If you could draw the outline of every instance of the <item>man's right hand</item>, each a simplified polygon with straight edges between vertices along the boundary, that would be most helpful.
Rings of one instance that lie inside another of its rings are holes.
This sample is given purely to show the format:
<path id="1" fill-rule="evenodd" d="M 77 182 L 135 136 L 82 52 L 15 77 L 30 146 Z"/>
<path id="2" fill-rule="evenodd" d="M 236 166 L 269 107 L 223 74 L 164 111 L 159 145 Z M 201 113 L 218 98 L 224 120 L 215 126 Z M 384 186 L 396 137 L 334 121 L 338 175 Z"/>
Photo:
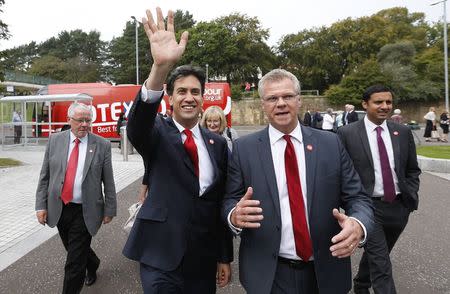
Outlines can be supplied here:
<path id="1" fill-rule="evenodd" d="M 250 186 L 245 194 L 237 204 L 231 215 L 230 219 L 233 226 L 237 228 L 258 228 L 261 226 L 260 221 L 263 220 L 262 209 L 260 206 L 260 200 L 252 200 L 253 192 L 252 186 L 251 188 Z"/>
<path id="2" fill-rule="evenodd" d="M 167 16 L 167 30 L 165 26 L 164 18 L 160 7 L 156 7 L 157 22 L 155 23 L 151 10 L 146 10 L 147 18 L 142 18 L 142 23 L 150 44 L 153 61 L 152 68 L 146 84 L 146 89 L 161 90 L 167 75 L 171 69 L 180 59 L 185 50 L 188 39 L 188 32 L 184 31 L 181 36 L 179 44 L 176 40 L 174 26 L 174 13 L 170 9 Z"/>
<path id="3" fill-rule="evenodd" d="M 37 219 L 40 224 L 45 225 L 47 221 L 47 210 L 41 210 L 36 212 Z"/>

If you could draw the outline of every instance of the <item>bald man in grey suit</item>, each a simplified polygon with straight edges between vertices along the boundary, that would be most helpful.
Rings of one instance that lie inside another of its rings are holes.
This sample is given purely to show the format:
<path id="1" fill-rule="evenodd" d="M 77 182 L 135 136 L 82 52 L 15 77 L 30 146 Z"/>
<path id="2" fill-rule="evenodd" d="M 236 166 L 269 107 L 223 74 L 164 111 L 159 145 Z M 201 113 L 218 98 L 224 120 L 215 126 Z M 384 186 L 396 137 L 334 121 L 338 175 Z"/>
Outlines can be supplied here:
<path id="1" fill-rule="evenodd" d="M 80 293 L 84 282 L 87 286 L 92 285 L 97 278 L 96 274 L 100 261 L 90 246 L 92 237 L 96 234 L 102 223 L 109 223 L 116 214 L 116 196 L 111 159 L 111 144 L 103 138 L 89 132 L 92 114 L 89 106 L 75 102 L 68 109 L 68 119 L 71 129 L 60 133 L 54 134 L 49 137 L 36 194 L 36 212 L 38 221 L 51 227 L 57 226 L 60 237 L 67 252 L 63 290 L 63 293 Z M 76 149 L 76 159 L 72 161 L 72 155 Z M 69 181 L 74 184 L 68 185 Z"/>

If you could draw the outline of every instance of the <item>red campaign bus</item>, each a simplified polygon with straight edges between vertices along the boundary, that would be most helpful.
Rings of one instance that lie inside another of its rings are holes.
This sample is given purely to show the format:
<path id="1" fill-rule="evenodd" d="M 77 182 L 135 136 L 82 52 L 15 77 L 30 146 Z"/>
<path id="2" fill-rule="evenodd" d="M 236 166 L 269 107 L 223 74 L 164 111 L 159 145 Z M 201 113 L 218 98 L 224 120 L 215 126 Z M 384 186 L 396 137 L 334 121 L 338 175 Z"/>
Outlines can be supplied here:
<path id="1" fill-rule="evenodd" d="M 141 90 L 142 85 L 112 85 L 108 83 L 75 83 L 73 84 L 51 84 L 39 90 L 38 94 L 46 95 L 57 94 L 71 94 L 80 93 L 87 94 L 93 97 L 92 104 L 93 115 L 92 132 L 106 138 L 116 139 L 120 138 L 117 132 L 117 121 L 121 112 L 125 112 L 125 117 L 127 117 L 137 93 Z M 204 110 L 210 106 L 216 105 L 223 109 L 226 116 L 228 126 L 231 126 L 231 91 L 228 83 L 220 83 L 205 83 L 205 90 L 203 108 Z M 71 102 L 62 102 L 52 103 L 52 121 L 57 122 L 63 122 L 67 121 L 67 111 Z M 38 132 L 39 136 L 47 137 L 49 132 L 56 132 L 61 130 L 61 127 L 52 126 L 51 130 L 47 125 L 42 125 Z M 42 105 L 36 110 L 39 122 L 44 117 L 44 121 L 48 121 L 48 107 Z M 167 94 L 165 94 L 159 109 L 160 113 L 165 114 L 168 107 L 170 107 Z"/>

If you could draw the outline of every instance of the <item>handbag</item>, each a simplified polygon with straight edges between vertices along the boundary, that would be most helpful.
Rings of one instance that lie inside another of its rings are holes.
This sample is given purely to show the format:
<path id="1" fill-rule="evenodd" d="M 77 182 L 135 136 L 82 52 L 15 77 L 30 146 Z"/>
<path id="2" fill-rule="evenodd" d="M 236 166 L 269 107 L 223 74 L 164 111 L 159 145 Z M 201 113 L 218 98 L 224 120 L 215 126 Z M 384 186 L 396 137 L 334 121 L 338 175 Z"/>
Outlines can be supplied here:
<path id="1" fill-rule="evenodd" d="M 437 130 L 433 130 L 431 133 L 431 138 L 437 139 L 440 138 L 439 134 Z"/>
<path id="2" fill-rule="evenodd" d="M 128 209 L 130 215 L 123 227 L 123 230 L 128 233 L 130 232 L 132 227 L 133 227 L 136 217 L 142 205 L 143 204 L 139 202 L 131 205 Z"/>

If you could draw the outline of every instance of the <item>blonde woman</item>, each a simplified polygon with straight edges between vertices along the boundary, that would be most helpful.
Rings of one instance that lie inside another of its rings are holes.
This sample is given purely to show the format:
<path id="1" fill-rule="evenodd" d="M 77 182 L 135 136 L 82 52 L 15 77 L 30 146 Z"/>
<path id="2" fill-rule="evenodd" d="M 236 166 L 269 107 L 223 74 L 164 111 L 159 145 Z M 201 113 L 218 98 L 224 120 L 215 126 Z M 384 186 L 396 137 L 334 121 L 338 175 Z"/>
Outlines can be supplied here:
<path id="1" fill-rule="evenodd" d="M 209 106 L 204 112 L 200 124 L 212 132 L 216 133 L 223 136 L 227 140 L 228 148 L 232 151 L 232 141 L 239 137 L 237 133 L 234 129 L 227 127 L 227 124 L 223 110 L 217 106 Z"/>

